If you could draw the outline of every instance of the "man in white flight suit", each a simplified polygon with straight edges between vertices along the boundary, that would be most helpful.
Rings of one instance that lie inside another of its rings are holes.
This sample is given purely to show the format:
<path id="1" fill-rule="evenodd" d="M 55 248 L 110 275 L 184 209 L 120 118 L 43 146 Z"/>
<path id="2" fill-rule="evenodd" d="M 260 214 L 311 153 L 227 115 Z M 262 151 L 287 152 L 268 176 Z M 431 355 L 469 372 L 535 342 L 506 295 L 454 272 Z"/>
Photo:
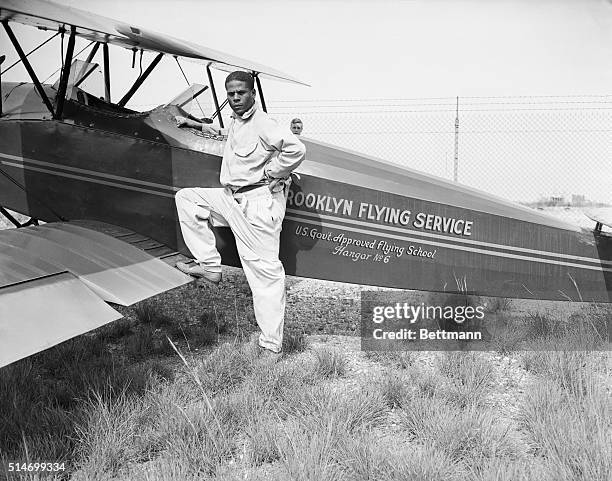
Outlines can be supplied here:
<path id="1" fill-rule="evenodd" d="M 209 223 L 212 217 L 220 224 L 229 225 L 234 235 L 243 268 L 252 292 L 255 316 L 261 331 L 258 345 L 274 353 L 281 353 L 285 310 L 285 272 L 279 257 L 280 234 L 285 213 L 286 195 L 291 173 L 305 158 L 305 146 L 287 128 L 283 128 L 258 107 L 255 101 L 254 79 L 248 72 L 236 71 L 227 76 L 225 83 L 228 101 L 233 111 L 221 167 L 220 182 L 226 188 L 184 188 L 177 192 L 175 199 L 183 238 L 195 259 L 195 265 L 177 262 L 177 268 L 190 275 L 215 283 L 221 281 L 221 257 L 215 246 L 215 238 Z M 202 130 L 211 130 L 205 124 Z"/>

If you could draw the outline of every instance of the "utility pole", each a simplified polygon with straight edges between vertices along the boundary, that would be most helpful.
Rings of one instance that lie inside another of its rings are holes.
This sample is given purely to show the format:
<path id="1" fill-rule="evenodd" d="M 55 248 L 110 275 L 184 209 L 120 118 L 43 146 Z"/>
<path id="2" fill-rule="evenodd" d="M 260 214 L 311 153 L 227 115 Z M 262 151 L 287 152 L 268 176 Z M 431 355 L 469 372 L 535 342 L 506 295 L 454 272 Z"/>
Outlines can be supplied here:
<path id="1" fill-rule="evenodd" d="M 458 182 L 458 150 L 459 128 L 459 98 L 457 95 L 456 102 L 456 108 L 455 131 L 455 141 L 454 164 L 454 177 L 453 175 L 454 182 Z"/>

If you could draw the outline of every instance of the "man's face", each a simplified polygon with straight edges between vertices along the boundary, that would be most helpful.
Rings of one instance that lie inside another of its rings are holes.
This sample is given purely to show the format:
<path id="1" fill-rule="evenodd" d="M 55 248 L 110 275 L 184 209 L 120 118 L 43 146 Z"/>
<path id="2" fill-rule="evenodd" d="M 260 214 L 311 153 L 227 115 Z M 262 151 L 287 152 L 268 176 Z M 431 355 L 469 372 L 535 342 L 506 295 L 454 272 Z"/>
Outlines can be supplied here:
<path id="1" fill-rule="evenodd" d="M 255 90 L 249 88 L 246 82 L 237 80 L 232 80 L 226 84 L 227 98 L 232 109 L 238 116 L 242 116 L 247 111 L 251 108 L 255 101 Z"/>
<path id="2" fill-rule="evenodd" d="M 296 122 L 291 124 L 291 129 L 292 133 L 296 135 L 300 135 L 302 131 L 303 125 L 301 122 Z"/>

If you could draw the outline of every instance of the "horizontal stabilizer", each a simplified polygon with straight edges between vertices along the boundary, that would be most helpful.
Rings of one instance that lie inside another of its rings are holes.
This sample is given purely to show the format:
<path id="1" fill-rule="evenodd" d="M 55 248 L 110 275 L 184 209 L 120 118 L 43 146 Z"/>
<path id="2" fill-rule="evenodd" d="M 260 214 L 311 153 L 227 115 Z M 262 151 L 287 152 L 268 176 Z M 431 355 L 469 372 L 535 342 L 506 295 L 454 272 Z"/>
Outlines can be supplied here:
<path id="1" fill-rule="evenodd" d="M 64 272 L 0 288 L 0 368 L 23 358 L 56 345 L 66 340 L 123 317 L 119 313 L 106 304 L 76 277 L 70 273 Z"/>

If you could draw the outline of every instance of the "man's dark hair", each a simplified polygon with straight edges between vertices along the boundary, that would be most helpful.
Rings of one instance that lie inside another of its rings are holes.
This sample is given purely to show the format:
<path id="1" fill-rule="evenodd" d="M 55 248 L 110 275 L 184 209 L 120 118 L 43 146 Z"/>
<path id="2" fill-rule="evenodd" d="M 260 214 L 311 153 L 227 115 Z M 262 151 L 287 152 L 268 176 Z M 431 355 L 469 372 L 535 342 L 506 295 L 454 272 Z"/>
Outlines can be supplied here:
<path id="1" fill-rule="evenodd" d="M 254 80 L 253 76 L 249 73 L 244 71 L 234 71 L 228 75 L 225 81 L 225 85 L 232 81 L 240 81 L 245 82 L 250 90 L 254 89 Z"/>

